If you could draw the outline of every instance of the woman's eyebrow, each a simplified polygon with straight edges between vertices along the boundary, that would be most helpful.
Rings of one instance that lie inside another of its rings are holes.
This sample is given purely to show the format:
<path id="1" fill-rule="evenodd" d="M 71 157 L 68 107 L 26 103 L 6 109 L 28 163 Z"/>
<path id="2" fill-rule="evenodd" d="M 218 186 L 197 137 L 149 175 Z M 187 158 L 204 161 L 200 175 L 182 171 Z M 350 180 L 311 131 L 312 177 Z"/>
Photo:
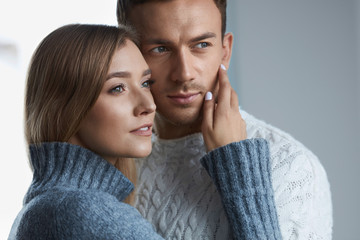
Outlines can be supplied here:
<path id="1" fill-rule="evenodd" d="M 108 74 L 108 75 L 106 79 L 107 80 L 111 79 L 112 78 L 130 78 L 132 74 L 130 72 L 126 71 L 117 71 L 119 72 L 115 72 Z M 147 69 L 143 72 L 142 76 L 145 76 L 151 74 L 151 70 L 150 69 Z"/>
<path id="2" fill-rule="evenodd" d="M 106 80 L 108 80 L 112 78 L 129 78 L 131 77 L 131 73 L 126 71 L 117 71 L 119 72 L 114 72 L 107 75 Z"/>

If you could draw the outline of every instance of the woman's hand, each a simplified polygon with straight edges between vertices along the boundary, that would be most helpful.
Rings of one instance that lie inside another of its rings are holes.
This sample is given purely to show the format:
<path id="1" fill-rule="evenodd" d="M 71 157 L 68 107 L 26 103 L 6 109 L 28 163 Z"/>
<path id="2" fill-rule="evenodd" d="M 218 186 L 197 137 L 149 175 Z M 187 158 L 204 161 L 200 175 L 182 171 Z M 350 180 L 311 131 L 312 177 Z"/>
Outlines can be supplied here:
<path id="1" fill-rule="evenodd" d="M 205 99 L 203 109 L 203 114 L 202 131 L 207 150 L 210 151 L 214 149 L 228 144 L 233 142 L 237 142 L 246 139 L 246 125 L 239 111 L 238 98 L 236 93 L 231 86 L 224 66 L 222 65 L 219 69 L 218 75 L 219 87 L 217 103 L 215 103 L 215 99 L 213 99 L 211 91 L 207 93 Z"/>

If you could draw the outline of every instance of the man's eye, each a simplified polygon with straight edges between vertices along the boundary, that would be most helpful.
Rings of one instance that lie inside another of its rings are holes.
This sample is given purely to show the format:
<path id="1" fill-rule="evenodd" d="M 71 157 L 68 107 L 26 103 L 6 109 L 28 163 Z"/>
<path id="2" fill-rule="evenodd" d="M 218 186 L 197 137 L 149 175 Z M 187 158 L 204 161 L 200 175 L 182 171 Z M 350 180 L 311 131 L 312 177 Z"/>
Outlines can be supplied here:
<path id="1" fill-rule="evenodd" d="M 163 46 L 158 46 L 160 47 L 156 47 L 151 50 L 153 52 L 158 53 L 162 53 L 168 51 L 168 49 L 167 48 Z"/>
<path id="2" fill-rule="evenodd" d="M 154 82 L 154 80 L 150 80 L 150 79 L 142 83 L 142 87 L 148 88 L 152 87 L 151 86 Z"/>
<path id="3" fill-rule="evenodd" d="M 121 85 L 119 85 L 115 87 L 110 90 L 112 94 L 113 93 L 120 93 L 124 91 L 125 91 L 125 87 L 122 83 Z"/>
<path id="4" fill-rule="evenodd" d="M 210 44 L 206 42 L 202 42 L 197 44 L 196 43 L 195 48 L 205 48 L 209 47 Z"/>

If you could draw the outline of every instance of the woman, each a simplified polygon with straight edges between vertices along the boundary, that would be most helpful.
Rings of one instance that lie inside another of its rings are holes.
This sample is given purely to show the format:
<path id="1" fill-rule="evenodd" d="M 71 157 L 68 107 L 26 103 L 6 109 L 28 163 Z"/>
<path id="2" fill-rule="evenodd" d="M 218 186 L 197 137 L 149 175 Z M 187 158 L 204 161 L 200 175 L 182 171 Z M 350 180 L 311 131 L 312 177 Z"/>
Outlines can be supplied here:
<path id="1" fill-rule="evenodd" d="M 24 206 L 14 223 L 8 239 L 162 239 L 154 231 L 151 225 L 130 205 L 122 202 L 133 190 L 136 177 L 132 158 L 146 157 L 151 151 L 151 138 L 155 107 L 150 89 L 152 83 L 150 70 L 135 43 L 136 39 L 134 33 L 126 27 L 115 27 L 96 25 L 67 25 L 56 30 L 50 34 L 41 42 L 32 59 L 27 80 L 25 106 L 25 129 L 31 164 L 34 172 L 33 181 L 24 199 Z M 233 141 L 245 139 L 244 132 L 245 125 L 241 124 L 238 130 L 243 132 L 240 139 L 223 136 L 218 127 L 230 123 L 219 116 L 222 121 L 213 122 L 214 101 L 207 101 L 204 106 L 205 118 L 203 127 L 205 140 L 211 152 L 201 160 L 220 191 L 235 237 L 245 237 L 249 238 L 260 232 L 264 236 L 270 233 L 276 238 L 279 234 L 273 198 L 270 193 L 262 200 L 268 205 L 244 211 L 242 205 L 244 200 L 255 206 L 257 201 L 254 196 L 246 195 L 252 187 L 272 193 L 270 180 L 268 152 L 265 140 L 246 140 L 239 142 Z M 250 167 L 243 167 L 236 158 L 240 157 L 259 164 L 260 160 L 265 160 L 263 170 L 252 177 L 247 174 Z M 242 174 L 255 183 L 242 189 L 237 187 Z M 222 90 L 220 85 L 219 102 L 216 110 L 230 110 L 220 102 L 228 89 Z M 264 221 L 257 232 L 249 226 L 248 221 Z M 230 118 L 230 122 L 234 123 L 238 118 Z M 247 197 L 239 201 L 240 194 Z M 236 102 L 237 98 L 232 98 L 231 103 Z M 267 225 L 270 220 L 275 224 Z M 234 166 L 227 170 L 229 164 Z M 225 175 L 219 171 L 227 171 Z M 131 203 L 131 197 L 126 200 Z"/>

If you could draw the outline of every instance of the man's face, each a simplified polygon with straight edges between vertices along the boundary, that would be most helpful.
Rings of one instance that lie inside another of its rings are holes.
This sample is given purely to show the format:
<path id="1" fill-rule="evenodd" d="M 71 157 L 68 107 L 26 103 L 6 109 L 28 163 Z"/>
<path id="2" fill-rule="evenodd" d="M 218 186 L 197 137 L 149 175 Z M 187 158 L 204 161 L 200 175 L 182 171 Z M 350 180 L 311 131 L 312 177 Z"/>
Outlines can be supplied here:
<path id="1" fill-rule="evenodd" d="M 157 121 L 163 121 L 163 123 L 182 128 L 198 126 L 201 120 L 201 112 L 204 96 L 207 91 L 214 91 L 217 85 L 217 75 L 220 64 L 228 65 L 229 58 L 228 47 L 231 54 L 231 45 L 226 47 L 227 41 L 222 42 L 221 29 L 221 15 L 213 0 L 174 0 L 172 1 L 152 1 L 148 3 L 138 5 L 132 10 L 130 18 L 141 36 L 141 50 L 152 72 L 152 78 L 156 81 L 151 89 L 157 108 Z"/>

